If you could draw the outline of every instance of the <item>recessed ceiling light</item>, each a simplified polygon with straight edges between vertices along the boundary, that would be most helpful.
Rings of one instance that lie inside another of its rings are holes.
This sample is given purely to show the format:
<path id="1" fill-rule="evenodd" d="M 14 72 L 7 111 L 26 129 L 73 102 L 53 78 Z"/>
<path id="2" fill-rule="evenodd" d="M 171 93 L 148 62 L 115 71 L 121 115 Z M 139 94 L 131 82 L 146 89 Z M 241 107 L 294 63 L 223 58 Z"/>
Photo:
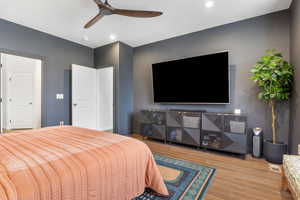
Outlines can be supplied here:
<path id="1" fill-rule="evenodd" d="M 208 8 L 212 8 L 215 4 L 215 2 L 213 1 L 208 1 L 205 3 L 205 7 Z"/>
<path id="2" fill-rule="evenodd" d="M 108 37 L 113 41 L 116 40 L 117 37 L 115 37 L 117 36 L 113 34 Z"/>
<path id="3" fill-rule="evenodd" d="M 85 35 L 83 37 L 84 42 L 85 41 L 89 41 L 89 37 Z"/>

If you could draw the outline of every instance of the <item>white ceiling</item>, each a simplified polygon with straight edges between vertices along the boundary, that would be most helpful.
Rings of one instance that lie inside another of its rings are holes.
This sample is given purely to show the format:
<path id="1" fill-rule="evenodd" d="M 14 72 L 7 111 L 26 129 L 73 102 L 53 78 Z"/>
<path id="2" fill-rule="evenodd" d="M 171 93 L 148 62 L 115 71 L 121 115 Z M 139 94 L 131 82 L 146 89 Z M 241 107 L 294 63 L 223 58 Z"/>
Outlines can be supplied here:
<path id="1" fill-rule="evenodd" d="M 206 8 L 205 5 L 206 0 L 109 0 L 114 7 L 129 9 L 155 10 L 165 12 L 162 16 L 150 19 L 141 19 L 125 17 L 116 15 L 105 17 L 90 29 L 83 29 L 84 24 L 98 13 L 98 9 L 92 0 L 0 0 L 0 18 L 66 39 L 72 41 L 91 47 L 98 47 L 112 42 L 109 35 L 113 34 L 116 35 L 118 40 L 126 43 L 134 47 L 197 31 L 254 17 L 289 8 L 292 0 L 214 0 L 215 6 L 211 8 Z M 84 37 L 88 37 L 89 40 L 85 42 Z"/>

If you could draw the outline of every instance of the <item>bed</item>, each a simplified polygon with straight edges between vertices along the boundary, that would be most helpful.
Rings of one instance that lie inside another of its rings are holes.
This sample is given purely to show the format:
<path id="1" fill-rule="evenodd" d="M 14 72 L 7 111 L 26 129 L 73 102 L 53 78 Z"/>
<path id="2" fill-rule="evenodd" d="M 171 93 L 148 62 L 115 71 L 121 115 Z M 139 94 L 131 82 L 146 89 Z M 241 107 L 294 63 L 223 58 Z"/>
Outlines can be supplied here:
<path id="1" fill-rule="evenodd" d="M 168 192 L 154 160 L 151 152 L 145 144 L 137 140 L 131 138 L 103 132 L 69 126 L 62 127 L 52 127 L 36 130 L 24 131 L 0 135 L 0 200 L 129 200 L 142 194 L 146 188 L 150 188 L 157 193 L 162 195 L 167 196 Z"/>

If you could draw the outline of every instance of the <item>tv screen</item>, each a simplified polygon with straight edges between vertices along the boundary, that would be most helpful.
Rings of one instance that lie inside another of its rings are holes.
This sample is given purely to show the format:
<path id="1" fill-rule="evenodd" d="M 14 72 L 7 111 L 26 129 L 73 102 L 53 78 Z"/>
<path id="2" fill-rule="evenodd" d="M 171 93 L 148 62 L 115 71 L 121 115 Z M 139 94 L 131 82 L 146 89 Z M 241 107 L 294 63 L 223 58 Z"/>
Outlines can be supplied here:
<path id="1" fill-rule="evenodd" d="M 229 99 L 229 63 L 228 61 L 229 53 L 227 52 L 213 54 L 185 59 L 154 64 L 152 67 L 153 79 L 154 103 L 198 104 L 228 104 L 230 100 Z"/>

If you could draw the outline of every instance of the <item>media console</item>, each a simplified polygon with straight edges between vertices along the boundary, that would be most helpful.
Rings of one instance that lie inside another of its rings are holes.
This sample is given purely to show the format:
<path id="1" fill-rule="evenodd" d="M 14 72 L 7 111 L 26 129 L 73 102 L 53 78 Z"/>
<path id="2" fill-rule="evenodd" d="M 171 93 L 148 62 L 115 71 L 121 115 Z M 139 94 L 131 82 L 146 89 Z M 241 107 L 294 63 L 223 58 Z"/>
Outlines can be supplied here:
<path id="1" fill-rule="evenodd" d="M 243 155 L 247 154 L 248 150 L 247 116 L 245 116 L 226 113 L 214 113 L 203 111 L 166 110 L 144 110 L 140 112 L 140 134 L 151 139 L 160 140 L 164 142 L 183 144 L 205 149 L 209 149 L 239 154 Z"/>

